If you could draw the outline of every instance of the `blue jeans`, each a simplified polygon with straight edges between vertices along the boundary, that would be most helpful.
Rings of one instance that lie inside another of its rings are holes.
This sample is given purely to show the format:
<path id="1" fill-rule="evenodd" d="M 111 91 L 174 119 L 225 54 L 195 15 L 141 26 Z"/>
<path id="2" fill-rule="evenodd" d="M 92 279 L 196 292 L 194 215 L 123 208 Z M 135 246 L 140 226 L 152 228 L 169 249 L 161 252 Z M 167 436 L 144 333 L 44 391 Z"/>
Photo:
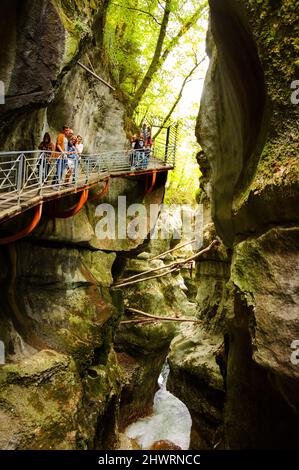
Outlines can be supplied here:
<path id="1" fill-rule="evenodd" d="M 56 160 L 56 173 L 53 180 L 53 184 L 59 184 L 61 180 L 66 166 L 66 162 L 63 157 L 58 157 Z"/>

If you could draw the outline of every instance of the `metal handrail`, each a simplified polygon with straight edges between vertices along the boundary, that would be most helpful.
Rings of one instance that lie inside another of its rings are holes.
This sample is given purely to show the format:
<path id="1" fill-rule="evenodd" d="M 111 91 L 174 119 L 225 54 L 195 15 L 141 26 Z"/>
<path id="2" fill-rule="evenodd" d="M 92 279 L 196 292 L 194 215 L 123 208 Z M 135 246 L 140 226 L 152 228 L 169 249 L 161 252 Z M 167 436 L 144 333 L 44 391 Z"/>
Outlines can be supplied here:
<path id="1" fill-rule="evenodd" d="M 168 147 L 157 145 L 150 149 L 135 150 L 131 149 L 116 149 L 93 154 L 62 153 L 55 151 L 29 150 L 17 152 L 13 151 L 5 152 L 0 152 L 0 210 L 15 205 L 19 206 L 24 202 L 37 196 L 52 195 L 53 191 L 60 192 L 70 188 L 82 188 L 101 180 L 105 176 L 126 172 L 138 172 L 147 169 L 155 169 L 163 167 L 174 167 L 176 150 L 174 145 Z"/>

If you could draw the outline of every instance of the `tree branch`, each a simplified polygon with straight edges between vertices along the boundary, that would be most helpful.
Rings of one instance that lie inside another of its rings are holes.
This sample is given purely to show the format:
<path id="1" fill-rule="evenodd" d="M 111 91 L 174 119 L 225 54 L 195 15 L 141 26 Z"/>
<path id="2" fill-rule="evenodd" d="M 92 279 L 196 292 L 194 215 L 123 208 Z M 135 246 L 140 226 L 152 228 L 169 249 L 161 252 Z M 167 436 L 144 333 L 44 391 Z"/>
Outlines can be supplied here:
<path id="1" fill-rule="evenodd" d="M 172 0 L 166 0 L 165 4 L 165 8 L 159 34 L 157 41 L 155 50 L 154 55 L 147 71 L 141 83 L 136 92 L 131 105 L 132 112 L 135 110 L 148 87 L 151 82 L 153 76 L 159 68 L 160 64 L 160 59 L 164 42 L 166 35 L 169 18 L 171 11 L 171 4 Z"/>
<path id="2" fill-rule="evenodd" d="M 130 320 L 126 320 L 119 322 L 123 324 L 142 322 L 142 323 L 151 322 L 153 321 L 151 320 L 166 321 L 184 322 L 201 323 L 201 321 L 199 320 L 190 319 L 186 318 L 170 317 L 163 317 L 146 313 L 140 310 L 135 309 L 133 308 L 127 307 L 126 310 L 131 313 L 141 315 L 145 317 L 151 319 L 149 320 L 140 319 Z"/>
<path id="3" fill-rule="evenodd" d="M 193 240 L 186 242 L 182 244 L 180 244 L 173 248 L 157 255 L 151 258 L 150 257 L 150 261 L 154 261 L 152 260 L 158 259 L 162 256 L 168 254 L 172 252 L 180 249 L 188 245 L 193 244 L 196 240 L 197 239 L 193 239 Z"/>
<path id="4" fill-rule="evenodd" d="M 156 274 L 152 276 L 149 276 L 145 278 L 137 279 L 119 284 L 114 285 L 113 287 L 117 288 L 124 287 L 141 282 L 149 280 L 154 279 L 160 278 L 180 269 L 179 266 L 177 266 L 161 274 Z M 165 269 L 168 267 L 166 266 L 163 268 Z M 143 273 L 139 274 L 140 275 Z"/>
<path id="5" fill-rule="evenodd" d="M 170 118 L 176 108 L 182 97 L 184 89 L 187 83 L 189 82 L 192 75 L 205 59 L 205 57 L 199 62 L 197 61 L 197 57 L 195 64 L 183 81 L 179 92 L 173 104 L 168 113 L 164 119 L 163 122 L 161 126 L 153 137 L 153 140 L 155 140 L 161 132 L 163 127 L 164 127 Z"/>
<path id="6" fill-rule="evenodd" d="M 184 265 L 189 263 L 197 258 L 203 254 L 209 251 L 219 244 L 219 240 L 213 240 L 208 247 L 205 248 L 185 260 L 178 262 L 174 262 L 168 265 L 163 266 L 158 268 L 154 268 L 149 270 L 121 280 L 112 286 L 117 288 L 126 286 L 141 282 L 155 278 L 158 278 L 170 274 L 170 273 L 179 269 Z M 155 272 L 161 271 L 162 270 L 167 270 L 166 272 L 161 274 L 138 279 L 141 276 Z"/>
<path id="7" fill-rule="evenodd" d="M 198 20 L 205 9 L 205 4 L 203 4 L 196 10 L 189 20 L 186 21 L 181 27 L 178 33 L 173 37 L 168 45 L 165 49 L 161 57 L 160 61 L 161 65 L 165 62 L 169 54 L 174 48 L 178 43 L 182 36 L 184 36 L 194 25 Z"/>
<path id="8" fill-rule="evenodd" d="M 125 9 L 139 12 L 149 16 L 150 17 L 151 17 L 160 27 L 162 23 L 160 23 L 154 15 L 149 12 L 138 8 L 125 6 L 126 5 L 122 5 L 112 2 L 112 5 L 116 6 L 120 8 L 125 8 Z"/>

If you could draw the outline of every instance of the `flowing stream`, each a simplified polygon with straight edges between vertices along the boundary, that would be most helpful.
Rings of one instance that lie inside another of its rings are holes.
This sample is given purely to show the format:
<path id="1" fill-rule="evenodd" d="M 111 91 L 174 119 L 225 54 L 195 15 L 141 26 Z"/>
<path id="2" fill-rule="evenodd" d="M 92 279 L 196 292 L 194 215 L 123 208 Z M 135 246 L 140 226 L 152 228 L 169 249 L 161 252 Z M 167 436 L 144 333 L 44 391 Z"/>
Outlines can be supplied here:
<path id="1" fill-rule="evenodd" d="M 185 450 L 189 448 L 191 428 L 192 422 L 190 414 L 185 404 L 172 394 L 166 390 L 166 386 L 169 373 L 169 366 L 165 362 L 158 380 L 159 389 L 154 396 L 153 415 L 139 420 L 127 427 L 125 433 L 130 439 L 134 439 L 142 449 L 149 449 L 155 442 L 162 441 L 169 441 L 174 444 Z"/>

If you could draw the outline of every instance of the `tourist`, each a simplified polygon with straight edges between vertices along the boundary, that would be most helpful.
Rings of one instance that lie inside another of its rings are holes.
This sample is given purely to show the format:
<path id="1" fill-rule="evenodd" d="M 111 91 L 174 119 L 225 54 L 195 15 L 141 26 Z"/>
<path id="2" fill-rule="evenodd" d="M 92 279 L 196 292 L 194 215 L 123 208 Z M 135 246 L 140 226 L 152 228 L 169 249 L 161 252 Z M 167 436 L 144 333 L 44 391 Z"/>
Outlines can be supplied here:
<path id="1" fill-rule="evenodd" d="M 134 150 L 133 161 L 134 161 L 133 165 L 135 168 L 142 167 L 144 163 L 145 153 L 145 143 L 143 138 L 143 134 L 141 134 L 135 138 L 134 143 Z"/>
<path id="2" fill-rule="evenodd" d="M 56 173 L 54 179 L 54 184 L 59 184 L 62 178 L 67 162 L 68 144 L 69 143 L 68 138 L 72 135 L 72 131 L 69 126 L 63 126 L 62 132 L 58 135 L 56 143 L 56 151 L 60 153 L 56 153 Z"/>
<path id="3" fill-rule="evenodd" d="M 131 145 L 132 152 L 131 150 L 130 155 L 130 160 L 131 170 L 133 170 L 135 169 L 134 165 L 135 161 L 134 163 L 135 157 L 134 159 L 135 151 L 134 153 L 135 147 L 135 146 L 137 139 L 137 134 L 133 134 L 130 139 Z"/>
<path id="4" fill-rule="evenodd" d="M 135 135 L 135 138 L 133 142 L 134 144 L 134 150 L 143 150 L 144 148 L 144 142 L 143 135 L 141 134 L 139 135 Z"/>
<path id="5" fill-rule="evenodd" d="M 136 138 L 137 140 L 137 134 L 133 134 L 131 138 L 130 139 L 131 144 L 131 148 L 134 149 Z"/>
<path id="6" fill-rule="evenodd" d="M 146 137 L 145 141 L 146 145 L 146 147 L 151 148 L 152 146 L 152 135 L 151 128 L 149 127 L 147 127 Z"/>
<path id="7" fill-rule="evenodd" d="M 73 182 L 75 182 L 77 180 L 79 167 L 79 163 L 81 159 L 81 156 L 83 152 L 84 147 L 83 140 L 82 136 L 78 135 L 77 136 L 77 142 L 76 146 L 77 152 L 77 156 L 75 160 L 74 169 Z"/>
<path id="8" fill-rule="evenodd" d="M 50 134 L 47 131 L 44 135 L 43 139 L 38 148 L 40 150 L 48 151 L 51 152 L 55 150 L 55 146 L 53 142 L 52 141 Z"/>
<path id="9" fill-rule="evenodd" d="M 44 136 L 42 141 L 38 147 L 38 149 L 43 151 L 40 155 L 38 163 L 39 171 L 40 172 L 42 172 L 42 182 L 44 182 L 48 177 L 51 164 L 51 161 L 52 153 L 55 149 L 55 146 L 52 140 L 50 135 L 47 131 L 44 135 Z"/>
<path id="10" fill-rule="evenodd" d="M 77 142 L 76 147 L 79 155 L 81 155 L 83 152 L 84 145 L 83 144 L 83 140 L 81 136 L 79 135 L 77 135 Z"/>
<path id="11" fill-rule="evenodd" d="M 62 154 L 67 154 L 68 150 L 68 146 L 69 138 L 72 134 L 73 133 L 69 126 L 63 126 L 63 128 L 62 132 L 58 134 L 56 145 L 56 151 L 60 152 Z"/>

